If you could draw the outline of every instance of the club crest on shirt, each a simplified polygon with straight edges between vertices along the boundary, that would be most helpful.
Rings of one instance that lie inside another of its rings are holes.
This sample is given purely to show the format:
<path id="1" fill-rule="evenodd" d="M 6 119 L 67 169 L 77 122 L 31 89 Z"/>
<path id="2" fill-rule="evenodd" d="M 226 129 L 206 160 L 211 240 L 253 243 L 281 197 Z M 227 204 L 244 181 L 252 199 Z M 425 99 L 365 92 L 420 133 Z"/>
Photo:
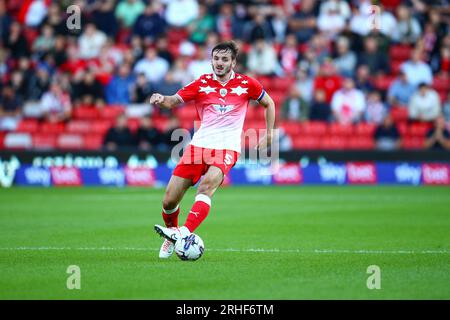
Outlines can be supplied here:
<path id="1" fill-rule="evenodd" d="M 218 113 L 223 114 L 227 113 L 232 110 L 234 109 L 234 105 L 229 105 L 213 104 L 213 107 Z"/>
<path id="2" fill-rule="evenodd" d="M 223 88 L 219 90 L 219 92 L 222 97 L 225 97 L 227 94 L 227 89 Z"/>

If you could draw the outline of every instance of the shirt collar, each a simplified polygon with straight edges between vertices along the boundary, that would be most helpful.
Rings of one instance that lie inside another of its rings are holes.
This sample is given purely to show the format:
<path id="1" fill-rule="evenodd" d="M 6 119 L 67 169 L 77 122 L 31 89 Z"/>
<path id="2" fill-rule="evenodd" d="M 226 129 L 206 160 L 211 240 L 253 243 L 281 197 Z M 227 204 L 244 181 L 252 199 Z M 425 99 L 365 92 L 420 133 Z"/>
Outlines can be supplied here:
<path id="1" fill-rule="evenodd" d="M 230 78 L 227 82 L 235 78 L 235 73 L 233 69 L 231 72 L 231 74 Z M 213 80 L 218 81 L 217 77 L 215 73 L 213 73 Z"/>

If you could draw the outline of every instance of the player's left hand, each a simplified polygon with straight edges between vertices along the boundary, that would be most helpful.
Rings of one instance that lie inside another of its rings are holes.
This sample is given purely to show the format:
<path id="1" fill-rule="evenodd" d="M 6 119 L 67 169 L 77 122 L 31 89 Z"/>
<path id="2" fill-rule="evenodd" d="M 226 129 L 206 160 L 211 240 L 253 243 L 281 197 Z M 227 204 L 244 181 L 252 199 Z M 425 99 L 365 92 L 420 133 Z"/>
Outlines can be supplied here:
<path id="1" fill-rule="evenodd" d="M 264 150 L 269 149 L 272 143 L 272 136 L 266 134 L 259 142 L 257 146 L 256 147 L 257 150 Z"/>

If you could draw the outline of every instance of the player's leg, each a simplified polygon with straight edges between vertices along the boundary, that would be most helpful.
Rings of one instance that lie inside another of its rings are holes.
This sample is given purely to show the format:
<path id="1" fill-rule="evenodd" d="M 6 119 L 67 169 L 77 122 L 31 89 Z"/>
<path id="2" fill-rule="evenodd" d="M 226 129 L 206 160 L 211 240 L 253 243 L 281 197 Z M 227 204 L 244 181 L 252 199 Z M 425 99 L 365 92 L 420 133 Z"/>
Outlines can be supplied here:
<path id="1" fill-rule="evenodd" d="M 178 226 L 178 216 L 180 212 L 179 204 L 181 201 L 187 189 L 192 185 L 192 181 L 178 176 L 172 175 L 172 176 L 167 186 L 165 194 L 163 200 L 163 205 L 162 216 L 166 226 L 169 228 Z M 159 254 L 159 258 L 169 258 L 173 254 L 174 246 L 173 242 L 166 239 L 161 246 Z"/>
<path id="2" fill-rule="evenodd" d="M 197 190 L 197 194 L 195 198 L 195 202 L 190 211 L 187 218 L 186 222 L 184 226 L 192 233 L 202 222 L 207 216 L 209 212 L 211 205 L 211 199 L 213 195 L 217 189 L 222 183 L 224 178 L 224 174 L 222 170 L 218 167 L 214 166 L 210 166 L 205 174 L 203 179 L 198 186 Z"/>
<path id="3" fill-rule="evenodd" d="M 178 216 L 180 212 L 179 204 L 181 201 L 187 189 L 192 185 L 192 181 L 175 175 L 172 175 L 168 184 L 166 190 L 163 200 L 163 205 L 162 216 L 165 223 L 166 227 L 178 227 Z"/>

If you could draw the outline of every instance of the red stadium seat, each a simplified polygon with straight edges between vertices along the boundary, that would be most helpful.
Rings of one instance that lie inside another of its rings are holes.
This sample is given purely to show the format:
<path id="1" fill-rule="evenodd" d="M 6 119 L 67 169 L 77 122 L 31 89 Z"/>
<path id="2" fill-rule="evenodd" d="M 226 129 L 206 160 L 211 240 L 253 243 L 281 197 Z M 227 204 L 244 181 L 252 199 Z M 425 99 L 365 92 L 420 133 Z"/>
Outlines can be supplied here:
<path id="1" fill-rule="evenodd" d="M 447 92 L 447 94 L 450 90 L 450 78 L 446 77 L 434 77 L 433 80 L 432 87 L 436 90 L 440 92 Z"/>
<path id="2" fill-rule="evenodd" d="M 337 123 L 332 123 L 328 125 L 328 134 L 335 136 L 335 135 L 340 136 L 348 136 L 353 134 L 354 133 L 354 129 L 353 125 L 345 125 Z"/>
<path id="3" fill-rule="evenodd" d="M 140 119 L 138 118 L 129 118 L 127 121 L 128 128 L 129 128 L 131 132 L 137 132 L 138 129 L 140 125 Z"/>
<path id="4" fill-rule="evenodd" d="M 408 45 L 404 45 L 400 44 L 401 45 L 392 45 L 389 50 L 389 56 L 391 60 L 404 61 L 409 59 L 411 55 L 412 47 Z"/>
<path id="5" fill-rule="evenodd" d="M 101 134 L 105 134 L 108 130 L 113 124 L 113 121 L 105 120 L 95 120 L 91 122 L 91 131 L 94 133 Z"/>
<path id="6" fill-rule="evenodd" d="M 305 135 L 314 135 L 318 136 L 325 135 L 327 131 L 328 126 L 326 122 L 312 121 L 308 122 L 301 123 L 300 128 L 300 132 Z"/>
<path id="7" fill-rule="evenodd" d="M 315 136 L 297 136 L 292 139 L 293 149 L 310 150 L 316 150 L 320 149 L 320 138 Z"/>
<path id="8" fill-rule="evenodd" d="M 17 132 L 26 132 L 33 133 L 38 131 L 39 125 L 38 120 L 36 119 L 22 119 L 19 123 L 16 129 Z"/>
<path id="9" fill-rule="evenodd" d="M 84 145 L 84 143 L 83 136 L 79 134 L 65 133 L 58 135 L 57 142 L 57 146 L 59 149 L 76 150 L 83 149 Z"/>
<path id="10" fill-rule="evenodd" d="M 289 135 L 290 136 L 295 136 L 300 134 L 301 132 L 301 126 L 300 128 L 301 123 L 296 121 L 291 121 L 284 121 L 280 122 L 280 126 L 284 129 L 285 133 Z"/>
<path id="11" fill-rule="evenodd" d="M 41 133 L 35 133 L 37 134 L 33 134 L 33 148 L 38 149 L 52 149 L 56 148 L 56 136 L 55 134 Z"/>
<path id="12" fill-rule="evenodd" d="M 406 61 L 400 60 L 392 60 L 390 63 L 390 69 L 391 73 L 395 75 L 398 74 L 401 68 L 401 65 Z"/>
<path id="13" fill-rule="evenodd" d="M 393 106 L 390 111 L 393 121 L 397 123 L 407 121 L 409 117 L 408 108 L 407 106 Z"/>
<path id="14" fill-rule="evenodd" d="M 39 128 L 39 132 L 49 134 L 56 134 L 63 133 L 65 130 L 65 124 L 61 122 L 55 123 L 48 122 L 44 122 L 43 124 L 42 122 Z"/>
<path id="15" fill-rule="evenodd" d="M 99 117 L 99 111 L 97 108 L 88 106 L 82 106 L 75 108 L 73 111 L 73 118 L 76 119 L 83 119 L 87 120 L 91 119 L 95 119 Z"/>
<path id="16" fill-rule="evenodd" d="M 88 150 L 99 150 L 101 149 L 103 145 L 104 135 L 102 134 L 86 134 L 84 137 L 84 148 Z"/>
<path id="17" fill-rule="evenodd" d="M 413 123 L 409 125 L 408 130 L 408 135 L 414 137 L 424 137 L 433 124 L 429 123 L 422 123 L 416 122 L 418 123 Z"/>
<path id="18" fill-rule="evenodd" d="M 370 150 L 374 149 L 374 140 L 372 137 L 366 136 L 357 136 L 355 137 L 350 137 L 348 140 L 348 147 L 349 149 L 362 150 Z"/>
<path id="19" fill-rule="evenodd" d="M 294 82 L 295 84 L 295 78 L 285 77 L 281 77 L 279 78 L 275 78 L 270 82 L 270 86 L 268 90 L 274 90 L 275 91 L 286 93 L 289 89 Z M 270 94 L 272 92 L 271 91 L 268 93 Z"/>
<path id="20" fill-rule="evenodd" d="M 4 132 L 0 132 L 0 150 L 4 149 L 4 142 L 5 134 Z"/>
<path id="21" fill-rule="evenodd" d="M 321 149 L 328 150 L 342 150 L 347 148 L 348 143 L 347 139 L 339 136 L 326 136 L 321 139 L 320 145 Z"/>
<path id="22" fill-rule="evenodd" d="M 78 134 L 84 133 L 88 133 L 92 131 L 92 125 L 90 121 L 84 120 L 71 120 L 66 126 L 66 131 L 69 133 L 80 133 Z"/>
<path id="23" fill-rule="evenodd" d="M 406 136 L 402 138 L 402 147 L 405 149 L 423 149 L 424 147 L 425 138 L 423 137 L 416 137 Z"/>
<path id="24" fill-rule="evenodd" d="M 355 133 L 359 136 L 361 136 L 372 137 L 376 129 L 376 125 L 372 123 L 360 123 L 356 125 L 355 126 Z"/>
<path id="25" fill-rule="evenodd" d="M 387 90 L 396 77 L 392 75 L 382 75 L 375 77 L 373 80 L 374 85 L 378 90 L 382 90 L 383 91 Z"/>
<path id="26" fill-rule="evenodd" d="M 122 106 L 116 106 L 118 105 L 112 106 L 113 105 L 109 106 L 106 106 L 101 109 L 99 113 L 101 118 L 106 119 L 115 119 L 124 112 L 125 108 Z"/>

